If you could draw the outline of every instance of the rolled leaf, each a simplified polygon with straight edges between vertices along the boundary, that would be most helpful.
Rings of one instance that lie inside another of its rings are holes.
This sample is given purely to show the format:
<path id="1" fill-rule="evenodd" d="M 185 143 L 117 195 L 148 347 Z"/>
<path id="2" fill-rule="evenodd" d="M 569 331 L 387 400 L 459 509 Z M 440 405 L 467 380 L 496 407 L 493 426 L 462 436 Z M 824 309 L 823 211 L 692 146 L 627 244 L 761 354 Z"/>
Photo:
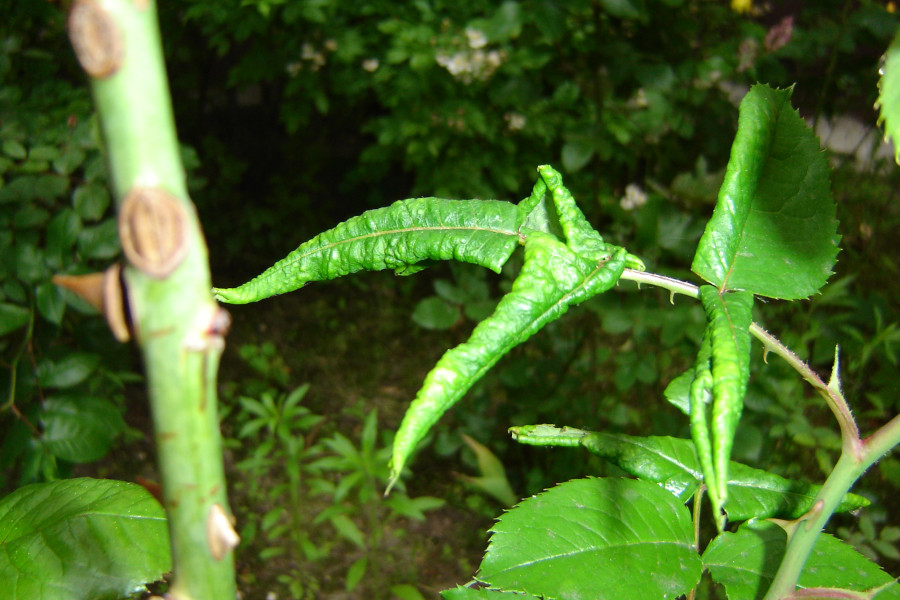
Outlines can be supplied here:
<path id="1" fill-rule="evenodd" d="M 522 343 L 548 323 L 562 316 L 568 308 L 611 288 L 618 280 L 624 268 L 624 251 L 620 249 L 610 261 L 600 263 L 581 258 L 548 233 L 532 232 L 526 239 L 524 265 L 510 292 L 502 298 L 493 314 L 476 326 L 469 340 L 445 353 L 426 378 L 421 389 L 405 414 L 395 438 L 391 463 L 391 485 L 395 482 L 409 456 L 434 423 L 468 391 L 497 361 L 514 347 Z"/>
<path id="2" fill-rule="evenodd" d="M 563 184 L 561 175 L 549 165 L 538 166 L 539 177 L 533 189 L 531 196 L 520 203 L 517 208 L 520 233 L 526 236 L 532 230 L 551 234 L 559 240 L 563 240 L 574 253 L 586 259 L 599 261 L 608 259 L 617 248 L 611 244 L 606 243 L 585 217 L 571 193 Z M 641 259 L 626 252 L 626 267 L 643 271 L 646 267 Z"/>
<path id="3" fill-rule="evenodd" d="M 214 290 L 218 301 L 233 304 L 250 303 L 298 289 L 309 282 L 327 280 L 364 270 L 392 269 L 402 274 L 415 272 L 414 264 L 429 260 L 456 260 L 486 267 L 498 273 L 518 244 L 516 207 L 508 202 L 472 200 L 445 200 L 434 197 L 399 201 L 388 207 L 372 210 L 350 219 L 308 241 L 254 279 L 236 288 L 218 288 Z"/>
<path id="4" fill-rule="evenodd" d="M 749 377 L 750 343 L 749 327 L 752 321 L 753 295 L 747 292 L 720 294 L 713 286 L 701 286 L 699 293 L 709 322 L 707 330 L 711 342 L 710 351 L 712 398 L 712 407 L 709 431 L 712 447 L 712 464 L 715 487 L 710 486 L 709 492 L 717 514 L 727 500 L 728 467 L 735 434 L 741 415 Z M 694 431 L 695 415 L 706 408 L 692 403 L 691 408 L 692 436 L 702 438 L 702 432 Z M 710 479 L 710 474 L 704 464 L 705 475 Z"/>
<path id="5" fill-rule="evenodd" d="M 643 437 L 587 431 L 569 427 L 557 427 L 545 424 L 514 427 L 510 429 L 515 440 L 528 445 L 555 446 L 581 446 L 611 462 L 630 475 L 659 484 L 685 502 L 692 496 L 703 480 L 702 469 L 692 440 L 667 437 Z M 734 520 L 777 517 L 787 519 L 799 518 L 813 507 L 821 486 L 785 478 L 732 461 L 729 466 L 728 501 L 725 506 L 730 518 Z M 846 512 L 869 506 L 869 500 L 854 494 L 847 494 L 837 508 L 836 512 Z"/>
<path id="6" fill-rule="evenodd" d="M 745 290 L 761 296 L 786 299 L 805 298 L 817 292 L 831 275 L 838 251 L 836 208 L 830 189 L 828 166 L 815 135 L 789 103 L 791 90 L 776 90 L 764 85 L 755 85 L 741 103 L 738 129 L 715 211 L 699 243 L 692 266 L 693 272 L 722 290 Z"/>

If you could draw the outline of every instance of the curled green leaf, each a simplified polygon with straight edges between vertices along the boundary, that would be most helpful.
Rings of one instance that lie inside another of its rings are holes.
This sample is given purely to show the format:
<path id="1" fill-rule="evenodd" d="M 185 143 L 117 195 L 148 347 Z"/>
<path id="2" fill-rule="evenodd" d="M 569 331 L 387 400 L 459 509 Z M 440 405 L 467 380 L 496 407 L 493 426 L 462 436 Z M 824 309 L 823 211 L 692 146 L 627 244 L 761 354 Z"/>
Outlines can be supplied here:
<path id="1" fill-rule="evenodd" d="M 617 247 L 604 241 L 601 235 L 593 228 L 580 209 L 571 193 L 563 184 L 561 174 L 547 164 L 538 167 L 539 177 L 533 189 L 532 195 L 517 206 L 519 230 L 525 236 L 529 230 L 540 231 L 554 235 L 558 239 L 563 240 L 574 253 L 586 259 L 599 261 L 608 259 Z M 642 260 L 627 252 L 625 256 L 626 267 L 642 271 L 646 268 Z M 553 203 L 548 202 L 548 193 Z"/>
<path id="2" fill-rule="evenodd" d="M 510 427 L 509 431 L 514 440 L 526 445 L 574 447 L 581 445 L 583 437 L 589 433 L 580 429 L 568 427 L 559 427 L 549 424 L 540 424 Z"/>
<path id="3" fill-rule="evenodd" d="M 531 232 L 526 239 L 524 265 L 510 292 L 503 297 L 492 315 L 480 323 L 466 342 L 446 352 L 427 376 L 422 387 L 406 413 L 395 438 L 391 466 L 391 484 L 395 481 L 415 447 L 435 422 L 451 407 L 507 352 L 530 337 L 548 323 L 562 316 L 569 307 L 611 288 L 618 280 L 625 266 L 625 251 L 620 249 L 607 262 L 590 261 L 578 256 L 551 235 L 540 232 Z"/>
<path id="4" fill-rule="evenodd" d="M 659 484 L 685 502 L 691 498 L 703 480 L 702 470 L 695 446 L 691 440 L 662 436 L 641 437 L 583 430 L 575 428 L 543 424 L 513 427 L 509 430 L 519 443 L 538 446 L 581 446 L 614 464 L 630 475 Z M 763 470 L 757 469 L 732 461 L 729 468 L 727 513 L 732 520 L 775 517 L 789 519 L 799 518 L 813 507 L 821 486 L 795 480 L 789 480 Z M 869 506 L 869 500 L 848 492 L 837 507 L 836 512 L 846 512 Z"/>
<path id="5" fill-rule="evenodd" d="M 727 499 L 728 467 L 735 434 L 742 410 L 749 374 L 750 340 L 749 328 L 752 318 L 753 295 L 747 292 L 721 293 L 714 286 L 700 286 L 699 295 L 707 315 L 708 324 L 697 362 L 694 382 L 691 387 L 691 431 L 697 447 L 710 495 L 717 519 Z M 707 422 L 706 395 L 712 390 L 711 416 Z"/>
<path id="6" fill-rule="evenodd" d="M 456 260 L 483 266 L 498 273 L 521 240 L 517 232 L 517 211 L 516 206 L 503 201 L 449 200 L 434 198 L 420 198 L 396 202 L 388 207 L 368 211 L 314 237 L 251 281 L 235 288 L 218 288 L 214 290 L 217 300 L 232 304 L 250 303 L 298 289 L 309 282 L 327 280 L 364 270 L 392 269 L 401 274 L 415 272 L 417 263 L 429 260 Z"/>

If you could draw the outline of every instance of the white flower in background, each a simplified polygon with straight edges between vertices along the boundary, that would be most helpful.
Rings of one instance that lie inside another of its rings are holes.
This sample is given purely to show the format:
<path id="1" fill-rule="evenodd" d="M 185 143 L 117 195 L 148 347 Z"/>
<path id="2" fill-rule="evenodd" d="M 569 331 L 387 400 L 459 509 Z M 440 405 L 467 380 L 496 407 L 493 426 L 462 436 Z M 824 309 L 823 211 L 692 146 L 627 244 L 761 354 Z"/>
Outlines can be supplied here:
<path id="1" fill-rule="evenodd" d="M 476 49 L 482 48 L 487 45 L 487 39 L 483 32 L 475 28 L 467 27 L 465 33 L 468 39 L 469 48 Z"/>
<path id="2" fill-rule="evenodd" d="M 438 64 L 448 70 L 453 77 L 465 83 L 470 83 L 474 80 L 488 80 L 505 59 L 505 54 L 497 50 L 486 51 L 478 49 L 473 51 L 468 50 L 457 52 L 451 55 L 446 53 L 440 52 L 436 54 L 435 59 Z"/>
<path id="3" fill-rule="evenodd" d="M 304 67 L 300 61 L 293 61 L 295 62 L 288 63 L 285 68 L 288 75 L 292 77 L 296 77 L 302 69 Z"/>
<path id="4" fill-rule="evenodd" d="M 508 129 L 512 131 L 517 131 L 523 129 L 526 123 L 526 119 L 523 115 L 516 113 L 506 113 L 504 117 L 507 123 Z"/>
<path id="5" fill-rule="evenodd" d="M 327 51 L 332 52 L 336 51 L 338 46 L 337 47 L 337 42 L 333 39 L 329 39 L 324 42 L 324 47 Z"/>
<path id="6" fill-rule="evenodd" d="M 437 63 L 446 69 L 456 78 L 463 79 L 467 73 L 471 73 L 471 64 L 466 53 L 462 52 L 458 52 L 452 55 L 442 53 L 437 53 L 436 58 Z"/>
<path id="7" fill-rule="evenodd" d="M 378 69 L 380 64 L 378 58 L 369 58 L 364 60 L 362 64 L 362 68 L 366 71 L 372 73 Z"/>
<path id="8" fill-rule="evenodd" d="M 642 206 L 647 202 L 647 193 L 638 185 L 633 183 L 626 186 L 625 195 L 620 201 L 620 205 L 624 210 L 629 211 L 633 210 Z"/>
<path id="9" fill-rule="evenodd" d="M 311 63 L 310 67 L 313 71 L 317 71 L 320 68 L 325 65 L 326 61 L 324 54 L 316 49 L 312 44 L 305 42 L 301 48 L 301 59 Z"/>

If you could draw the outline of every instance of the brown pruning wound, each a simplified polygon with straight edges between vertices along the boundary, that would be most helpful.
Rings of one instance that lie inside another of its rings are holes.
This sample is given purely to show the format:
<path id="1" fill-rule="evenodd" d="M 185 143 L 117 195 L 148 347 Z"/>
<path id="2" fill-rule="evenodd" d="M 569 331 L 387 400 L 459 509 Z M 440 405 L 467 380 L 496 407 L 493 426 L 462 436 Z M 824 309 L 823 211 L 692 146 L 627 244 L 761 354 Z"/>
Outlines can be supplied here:
<path id="1" fill-rule="evenodd" d="M 125 255 L 132 264 L 150 276 L 161 279 L 170 275 L 181 262 L 187 251 L 187 219 L 184 205 L 176 198 L 167 192 L 157 188 L 134 188 L 127 195 L 123 202 L 118 221 L 120 238 Z"/>
<path id="2" fill-rule="evenodd" d="M 82 67 L 90 76 L 100 79 L 108 77 L 116 72 L 122 64 L 123 56 L 123 46 L 121 33 L 114 19 L 104 7 L 92 0 L 79 0 L 72 6 L 68 20 L 68 32 L 76 55 Z"/>

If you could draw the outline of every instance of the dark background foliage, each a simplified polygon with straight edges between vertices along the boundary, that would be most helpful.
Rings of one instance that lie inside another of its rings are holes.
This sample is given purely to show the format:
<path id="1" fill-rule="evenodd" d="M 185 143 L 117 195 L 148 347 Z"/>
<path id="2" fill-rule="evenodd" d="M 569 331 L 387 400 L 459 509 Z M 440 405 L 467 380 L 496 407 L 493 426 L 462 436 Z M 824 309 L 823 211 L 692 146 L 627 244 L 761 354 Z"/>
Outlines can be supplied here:
<path id="1" fill-rule="evenodd" d="M 873 128 L 878 61 L 898 26 L 891 4 L 865 1 L 777 2 L 739 13 L 726 2 L 699 0 L 482 1 L 166 0 L 159 7 L 174 106 L 191 188 L 208 240 L 215 282 L 225 287 L 246 280 L 316 233 L 364 210 L 413 196 L 520 199 L 529 193 L 537 164 L 554 164 L 597 229 L 644 258 L 651 270 L 684 278 L 728 158 L 742 88 L 757 81 L 794 89 L 793 102 L 818 127 L 849 116 Z M 447 500 L 442 508 L 423 502 L 429 519 L 419 526 L 417 510 L 376 502 L 379 474 L 367 471 L 425 374 L 444 349 L 460 342 L 512 281 L 515 264 L 501 278 L 455 265 L 438 267 L 410 279 L 372 273 L 231 311 L 236 320 L 223 363 L 222 391 L 236 511 L 244 523 L 241 576 L 250 598 L 273 588 L 295 596 L 382 589 L 391 584 L 450 585 L 473 573 L 485 530 L 501 505 L 448 473 L 478 471 L 459 434 L 467 433 L 500 456 L 513 489 L 520 497 L 570 477 L 611 472 L 609 467 L 582 454 L 516 446 L 505 437 L 508 425 L 544 422 L 631 433 L 686 434 L 686 419 L 662 400 L 665 385 L 689 364 L 702 328 L 701 309 L 682 299 L 671 307 L 666 294 L 625 287 L 567 316 L 501 362 L 441 425 L 414 465 L 408 499 L 427 494 Z M 136 360 L 116 343 L 92 309 L 50 284 L 51 274 L 103 270 L 119 253 L 101 147 L 88 89 L 65 38 L 65 6 L 49 2 L 14 2 L 0 8 L 0 420 L 0 487 L 5 492 L 23 484 L 81 472 L 153 479 L 152 455 Z M 898 225 L 897 170 L 888 160 L 858 161 L 861 152 L 832 155 L 843 248 L 833 284 L 810 302 L 761 304 L 757 318 L 824 374 L 841 344 L 845 387 L 864 430 L 897 413 L 898 269 L 893 233 Z M 821 480 L 835 458 L 840 442 L 828 412 L 784 365 L 758 357 L 735 457 L 789 476 Z M 880 502 L 860 520 L 841 521 L 842 535 L 883 560 L 897 559 L 896 507 Z M 900 461 L 888 457 L 862 483 L 863 492 L 883 499 L 900 488 Z M 380 548 L 384 581 L 348 585 L 366 566 Z M 319 420 L 290 408 L 290 392 L 306 381 L 312 384 L 299 398 Z M 357 471 L 369 485 L 342 491 L 335 482 Z M 302 481 L 303 498 L 290 496 L 283 481 Z M 398 542 L 429 532 L 422 547 Z M 301 473 L 281 472 L 283 463 L 306 465 Z M 316 519 L 321 524 L 300 534 L 298 524 Z M 372 413 L 381 433 L 372 439 Z M 461 535 L 457 522 L 475 523 Z M 128 452 L 106 454 L 117 443 Z M 411 549 L 427 559 L 408 560 Z"/>

